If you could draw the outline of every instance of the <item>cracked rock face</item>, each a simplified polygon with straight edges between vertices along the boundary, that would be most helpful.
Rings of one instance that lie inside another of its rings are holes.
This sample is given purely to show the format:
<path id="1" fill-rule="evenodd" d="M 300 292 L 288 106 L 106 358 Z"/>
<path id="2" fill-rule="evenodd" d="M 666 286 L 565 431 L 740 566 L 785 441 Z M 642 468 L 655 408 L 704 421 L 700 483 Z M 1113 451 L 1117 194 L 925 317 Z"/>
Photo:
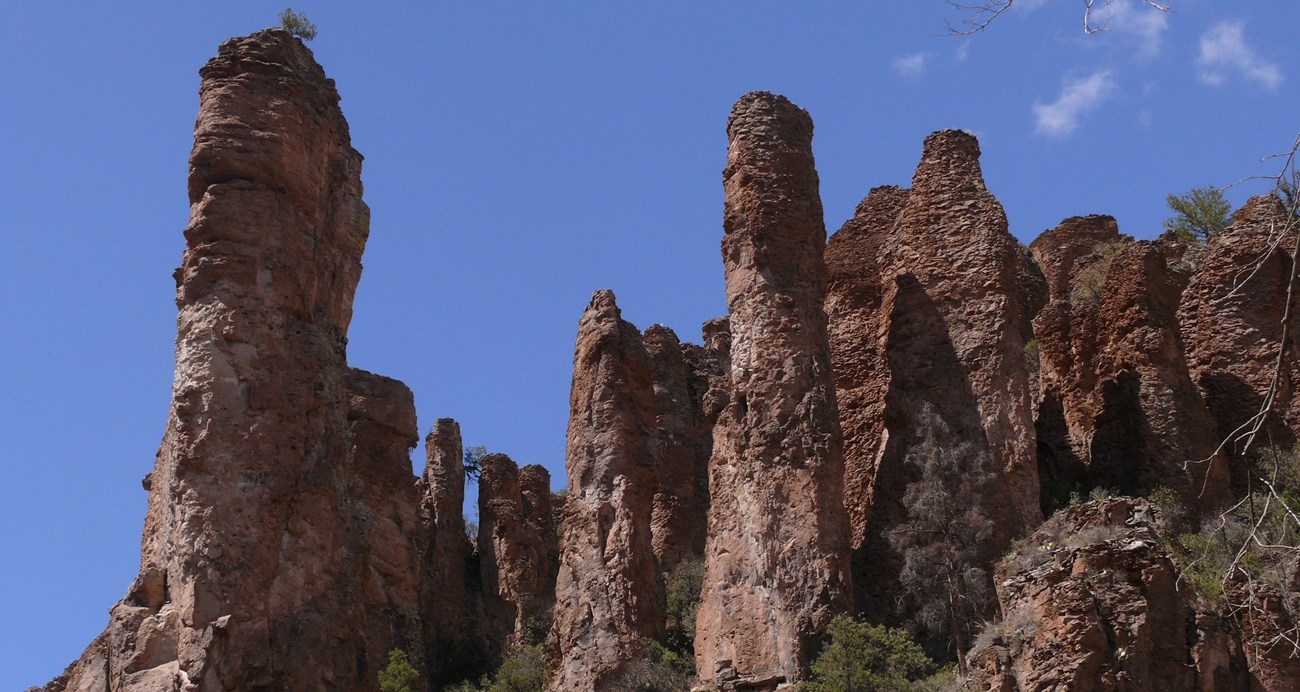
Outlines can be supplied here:
<path id="1" fill-rule="evenodd" d="M 1228 229 L 1211 237 L 1204 261 L 1186 290 L 1178 313 L 1190 371 L 1217 426 L 1218 439 L 1227 439 L 1258 411 L 1269 388 L 1282 339 L 1281 324 L 1287 304 L 1287 286 L 1294 264 L 1285 243 L 1275 244 L 1285 224 L 1286 210 L 1275 196 L 1254 197 L 1235 213 Z M 1300 398 L 1295 395 L 1296 382 L 1300 381 L 1300 327 L 1293 326 L 1273 410 L 1262 429 L 1277 447 L 1288 448 L 1296 441 L 1300 425 Z M 1241 455 L 1241 441 L 1228 445 L 1233 488 L 1240 493 L 1246 490 L 1248 459 Z M 1257 441 L 1254 453 L 1270 443 Z"/>
<path id="2" fill-rule="evenodd" d="M 852 518 L 855 609 L 875 619 L 891 617 L 898 601 L 902 560 L 885 537 L 908 517 L 902 501 L 917 475 L 903 460 L 924 435 L 919 412 L 932 411 L 952 434 L 951 446 L 966 445 L 994 461 L 994 478 L 980 504 L 994 527 L 985 558 L 991 562 L 1008 542 L 1041 520 L 1030 380 L 1024 353 L 1031 318 L 1044 301 L 1046 280 L 1010 235 L 1001 205 L 984 187 L 976 138 L 962 131 L 946 130 L 928 135 L 910 190 L 888 187 L 874 189 L 826 248 L 831 284 L 827 304 L 845 444 L 845 503 Z"/>
<path id="3" fill-rule="evenodd" d="M 642 649 L 642 638 L 657 638 L 663 630 L 663 594 L 652 538 L 654 499 L 658 486 L 656 424 L 658 409 L 651 362 L 638 329 L 623 319 L 611 291 L 597 291 L 580 320 L 576 342 L 566 458 L 569 491 L 565 500 L 561 561 L 556 587 L 552 650 L 557 661 L 550 686 L 552 690 L 604 690 Z"/>
<path id="4" fill-rule="evenodd" d="M 848 519 L 842 500 L 842 447 L 823 306 L 827 277 L 823 256 L 825 230 L 811 147 L 812 123 L 807 113 L 782 97 L 761 91 L 744 95 L 734 106 L 727 128 L 730 144 L 724 176 L 725 198 L 723 252 L 730 325 L 730 395 L 716 422 L 709 483 L 711 498 L 703 596 L 697 618 L 696 669 L 709 676 L 725 661 L 736 675 L 791 682 L 802 677 L 832 616 L 849 610 Z"/>
<path id="5" fill-rule="evenodd" d="M 392 575 L 410 555 L 408 544 L 389 530 L 412 519 L 404 507 L 371 521 L 363 484 L 388 481 L 394 470 L 383 468 L 410 443 L 414 420 L 404 386 L 347 369 L 344 346 L 370 220 L 360 181 L 361 156 L 351 148 L 336 89 L 303 45 L 281 29 L 229 40 L 201 71 L 200 103 L 189 175 L 191 214 L 183 263 L 177 273 L 178 330 L 173 398 L 162 443 L 149 482 L 151 490 L 142 543 L 140 573 L 123 600 L 113 607 L 107 630 L 63 678 L 65 688 L 83 690 L 368 689 L 391 641 L 419 628 L 378 635 L 367 623 L 367 609 L 377 597 L 385 608 L 407 608 L 411 583 Z M 354 455 L 354 436 L 381 438 L 380 450 L 362 460 Z"/>

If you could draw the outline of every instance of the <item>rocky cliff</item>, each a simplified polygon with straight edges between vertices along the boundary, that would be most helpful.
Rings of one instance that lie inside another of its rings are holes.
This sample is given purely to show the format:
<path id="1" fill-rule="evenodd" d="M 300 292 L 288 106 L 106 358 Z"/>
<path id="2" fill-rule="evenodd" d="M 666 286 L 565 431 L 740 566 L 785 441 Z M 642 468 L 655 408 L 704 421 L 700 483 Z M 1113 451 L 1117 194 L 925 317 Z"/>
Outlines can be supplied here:
<path id="1" fill-rule="evenodd" d="M 419 439 L 413 393 L 399 381 L 348 366 L 345 341 L 370 221 L 337 90 L 303 44 L 283 30 L 268 30 L 228 41 L 204 68 L 189 179 L 191 214 L 177 285 L 176 369 L 168 421 L 152 473 L 138 576 L 111 612 L 108 626 L 46 691 L 374 690 L 391 651 L 405 651 L 424 690 L 466 683 L 545 644 L 529 688 L 599 691 L 685 684 L 692 616 L 698 690 L 784 690 L 807 678 L 833 618 L 844 613 L 911 628 L 933 654 L 971 663 L 966 689 L 1296 689 L 1300 682 L 1300 567 L 1295 560 L 1300 464 L 1284 452 L 1298 437 L 1296 327 L 1281 327 L 1293 300 L 1292 215 L 1274 195 L 1252 199 L 1206 247 L 1171 240 L 1133 241 L 1107 216 L 1070 217 L 1024 248 L 1009 234 L 1002 206 L 985 187 L 974 136 L 950 129 L 927 136 L 910 188 L 875 187 L 827 242 L 808 113 L 766 91 L 743 95 L 728 118 L 722 249 L 728 316 L 705 322 L 699 346 L 656 324 L 643 332 L 624 319 L 611 290 L 596 291 L 577 325 L 565 463 L 567 495 L 552 494 L 549 471 L 493 453 L 479 460 L 479 534 L 471 541 L 463 513 L 467 474 L 459 424 L 439 418 L 425 440 L 425 469 L 416 478 L 408 455 Z M 1082 502 L 1086 493 L 1148 495 Z M 936 601 L 932 585 L 963 583 Z"/>

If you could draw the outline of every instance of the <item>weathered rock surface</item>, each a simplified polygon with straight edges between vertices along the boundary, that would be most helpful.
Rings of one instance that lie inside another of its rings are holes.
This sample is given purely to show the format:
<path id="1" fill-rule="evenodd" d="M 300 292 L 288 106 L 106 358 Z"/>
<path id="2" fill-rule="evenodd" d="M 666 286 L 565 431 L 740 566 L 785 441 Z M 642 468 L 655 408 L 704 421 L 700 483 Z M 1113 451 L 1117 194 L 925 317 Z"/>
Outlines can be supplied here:
<path id="1" fill-rule="evenodd" d="M 917 472 L 904 459 L 924 435 L 920 412 L 931 411 L 952 435 L 952 446 L 969 443 L 978 455 L 994 460 L 995 479 L 981 505 L 995 527 L 985 551 L 990 562 L 1010 540 L 1041 520 L 1029 375 L 1024 353 L 1030 319 L 1044 300 L 1044 280 L 1008 231 L 1004 210 L 983 184 L 977 140 L 970 134 L 949 129 L 928 136 L 910 190 L 878 188 L 826 248 L 833 281 L 827 301 L 846 450 L 845 502 L 853 519 L 855 607 L 874 619 L 886 619 L 896 607 L 902 561 L 888 543 L 889 531 L 908 517 L 902 501 Z"/>
<path id="2" fill-rule="evenodd" d="M 552 549 L 554 544 L 549 473 L 541 466 L 529 465 L 521 469 L 505 454 L 489 454 L 482 459 L 479 483 L 479 518 L 478 551 L 481 568 L 484 627 L 493 660 L 522 644 L 542 640 L 549 626 L 555 577 Z"/>
<path id="3" fill-rule="evenodd" d="M 697 618 L 696 669 L 709 676 L 726 660 L 739 675 L 791 682 L 802 677 L 832 616 L 849 610 L 848 521 L 842 499 L 842 447 L 823 305 L 826 283 L 822 211 L 811 147 L 812 123 L 807 113 L 780 96 L 755 91 L 737 101 L 727 126 L 730 145 L 724 177 L 725 197 L 723 253 L 730 324 L 730 396 L 716 423 L 710 473 L 711 500 L 703 595 Z"/>
<path id="4" fill-rule="evenodd" d="M 657 464 L 658 476 L 652 511 L 652 545 L 660 573 L 670 573 L 682 559 L 700 560 L 704 553 L 709 501 L 708 464 L 712 448 L 712 425 L 703 408 L 703 400 L 709 394 L 710 378 L 722 375 L 716 354 L 707 348 L 681 343 L 671 329 L 655 324 L 643 333 L 642 338 L 650 361 L 657 416 L 654 425 L 658 458 Z"/>
<path id="5" fill-rule="evenodd" d="M 1244 492 L 1247 486 L 1247 461 L 1242 456 L 1242 426 L 1258 412 L 1272 380 L 1281 342 L 1282 317 L 1287 307 L 1287 286 L 1294 267 L 1286 243 L 1277 244 L 1287 215 L 1280 201 L 1272 195 L 1253 198 L 1234 214 L 1230 228 L 1211 237 L 1206 257 L 1184 294 L 1179 316 L 1191 373 L 1217 426 L 1218 439 L 1234 441 L 1227 446 L 1234 490 Z M 1294 392 L 1300 378 L 1300 327 L 1292 327 L 1271 413 L 1252 452 L 1258 452 L 1270 444 L 1288 449 L 1296 440 L 1300 425 L 1300 400 Z"/>
<path id="6" fill-rule="evenodd" d="M 1187 367 L 1177 314 L 1180 299 L 1191 273 L 1177 247 L 1166 241 L 1134 241 L 1121 237 L 1111 217 L 1071 218 L 1039 237 L 1031 247 L 1051 278 L 1052 302 L 1034 321 L 1039 353 L 1041 394 L 1037 423 L 1044 508 L 1050 510 L 1064 505 L 1070 494 L 1100 487 L 1122 494 L 1146 494 L 1163 485 L 1178 492 L 1190 506 L 1209 510 L 1225 498 L 1228 489 L 1226 461 L 1216 451 L 1215 427 Z"/>
<path id="7" fill-rule="evenodd" d="M 1148 501 L 1119 498 L 1075 506 L 1052 517 L 999 565 L 996 582 L 1004 620 L 990 628 L 972 653 L 972 676 L 965 689 L 1016 690 L 1068 689 L 1083 692 L 1095 690 L 1197 689 L 1197 670 L 1189 665 L 1191 651 L 1196 644 L 1195 614 L 1176 584 L 1177 574 L 1153 526 L 1155 509 Z"/>
<path id="8" fill-rule="evenodd" d="M 421 596 L 422 530 L 419 494 L 414 484 L 409 453 L 419 440 L 413 394 L 402 382 L 354 368 L 348 371 L 348 418 L 352 437 L 354 466 L 363 486 L 362 498 L 368 511 L 368 531 L 363 560 L 364 566 L 362 600 L 366 615 L 365 649 L 369 660 L 383 665 L 391 648 L 414 652 L 419 666 L 425 650 Z"/>
<path id="9" fill-rule="evenodd" d="M 178 330 L 173 398 L 163 440 L 152 472 L 139 575 L 112 614 L 98 654 L 93 647 L 66 682 L 67 689 L 172 690 L 371 689 L 382 661 L 374 660 L 367 609 L 367 582 L 401 558 L 402 545 L 379 557 L 369 553 L 372 526 L 356 465 L 383 465 L 385 450 L 357 462 L 349 416 L 363 429 L 378 421 L 397 426 L 395 434 L 379 431 L 389 452 L 407 443 L 404 395 L 397 395 L 391 415 L 378 400 L 364 397 L 352 408 L 344 346 L 370 220 L 359 177 L 362 156 L 351 148 L 336 89 L 302 44 L 281 29 L 230 40 L 204 68 L 189 181 L 191 216 L 184 259 L 177 273 Z"/>
<path id="10" fill-rule="evenodd" d="M 465 496 L 465 478 L 462 437 L 459 424 L 451 418 L 439 418 L 425 440 L 426 462 L 418 487 L 421 496 L 420 515 L 423 527 L 424 545 L 421 599 L 428 659 L 429 680 L 436 686 L 457 680 L 486 666 L 488 653 L 482 642 L 481 619 L 477 605 L 479 583 L 479 565 L 467 534 L 463 508 Z"/>
<path id="11" fill-rule="evenodd" d="M 656 428 L 658 406 L 650 360 L 638 329 L 622 319 L 611 291 L 597 291 L 580 320 L 576 343 L 566 459 L 569 492 L 565 500 L 561 562 L 556 588 L 552 650 L 557 663 L 549 687 L 556 690 L 603 690 L 642 649 L 642 637 L 658 638 L 663 628 L 663 596 L 652 536 L 654 498 L 658 488 Z"/>

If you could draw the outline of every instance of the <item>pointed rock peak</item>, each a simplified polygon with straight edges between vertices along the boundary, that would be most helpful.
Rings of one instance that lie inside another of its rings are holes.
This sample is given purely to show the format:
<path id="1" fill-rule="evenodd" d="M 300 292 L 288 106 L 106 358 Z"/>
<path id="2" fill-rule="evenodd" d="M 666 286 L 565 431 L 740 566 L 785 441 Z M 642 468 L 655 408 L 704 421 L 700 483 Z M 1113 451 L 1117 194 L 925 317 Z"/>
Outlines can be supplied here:
<path id="1" fill-rule="evenodd" d="M 811 116 L 807 112 L 783 96 L 764 91 L 754 91 L 745 94 L 734 104 L 727 125 L 728 137 L 734 140 L 780 140 L 792 138 L 796 141 L 811 139 L 813 127 Z"/>
<path id="2" fill-rule="evenodd" d="M 643 341 L 648 346 L 663 346 L 680 349 L 680 340 L 672 329 L 662 324 L 655 324 L 647 328 L 643 334 Z"/>
<path id="3" fill-rule="evenodd" d="M 972 186 L 981 191 L 985 189 L 979 160 L 981 152 L 977 138 L 970 132 L 954 129 L 945 129 L 930 134 L 924 141 L 922 157 L 913 177 L 913 189 L 949 188 L 955 186 Z"/>
<path id="4" fill-rule="evenodd" d="M 1286 207 L 1283 201 L 1275 194 L 1256 195 L 1252 197 L 1232 215 L 1232 227 L 1244 226 L 1270 222 L 1283 223 L 1286 217 Z"/>
<path id="5" fill-rule="evenodd" d="M 608 289 L 602 289 L 594 292 L 588 306 L 584 311 L 583 322 L 587 319 L 588 315 L 595 315 L 601 318 L 617 320 L 621 319 L 621 311 L 616 302 L 616 297 L 613 291 Z"/>
<path id="6" fill-rule="evenodd" d="M 884 209 L 896 212 L 906 200 L 909 193 L 909 189 L 893 185 L 885 185 L 872 188 L 866 197 L 856 205 L 854 218 L 875 217 Z"/>

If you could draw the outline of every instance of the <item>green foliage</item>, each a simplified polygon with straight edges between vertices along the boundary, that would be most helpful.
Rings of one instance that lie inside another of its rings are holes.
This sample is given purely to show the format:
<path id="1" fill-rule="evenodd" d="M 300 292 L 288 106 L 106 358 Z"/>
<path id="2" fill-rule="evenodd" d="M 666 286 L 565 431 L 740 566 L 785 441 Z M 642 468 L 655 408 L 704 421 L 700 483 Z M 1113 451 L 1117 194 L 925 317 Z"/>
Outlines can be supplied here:
<path id="1" fill-rule="evenodd" d="M 419 673 L 410 663 L 407 653 L 400 649 L 394 649 L 389 652 L 389 660 L 387 666 L 379 672 L 378 679 L 382 692 L 416 692 L 419 678 Z"/>
<path id="2" fill-rule="evenodd" d="M 471 482 L 477 482 L 481 475 L 481 460 L 488 455 L 486 447 L 482 445 L 475 446 L 467 447 L 463 450 L 463 465 L 467 480 Z"/>
<path id="3" fill-rule="evenodd" d="M 1112 495 L 1110 490 L 1101 486 L 1096 486 L 1089 491 L 1089 501 L 1096 501 L 1109 499 Z"/>
<path id="4" fill-rule="evenodd" d="M 645 639 L 641 655 L 625 667 L 624 673 L 620 675 L 613 688 L 629 692 L 678 692 L 691 689 L 696 681 L 693 655 L 685 655 L 672 650 L 653 640 Z"/>
<path id="5" fill-rule="evenodd" d="M 1091 262 L 1081 269 L 1075 279 L 1071 296 L 1071 301 L 1076 304 L 1083 304 L 1088 305 L 1097 303 L 1101 297 L 1104 284 L 1110 267 L 1116 254 L 1126 245 L 1123 241 L 1110 241 L 1096 246 L 1091 255 Z"/>
<path id="6" fill-rule="evenodd" d="M 828 627 L 829 641 L 812 664 L 812 677 L 800 685 L 801 692 L 864 692 L 874 690 L 911 690 L 936 688 L 916 686 L 935 673 L 938 667 L 912 639 L 905 630 L 866 623 L 841 614 Z"/>
<path id="7" fill-rule="evenodd" d="M 1232 209 L 1220 190 L 1212 185 L 1192 189 L 1179 195 L 1171 194 L 1166 197 L 1167 204 L 1174 214 L 1162 223 L 1166 231 L 1173 233 L 1176 239 L 1182 242 L 1195 242 L 1206 243 L 1210 237 L 1226 228 L 1229 222 Z"/>
<path id="8" fill-rule="evenodd" d="M 1023 351 L 1026 364 L 1029 373 L 1037 375 L 1040 370 L 1040 355 L 1039 346 L 1036 339 L 1030 339 L 1024 346 Z"/>
<path id="9" fill-rule="evenodd" d="M 1182 533 L 1170 541 L 1170 550 L 1180 569 L 1179 579 L 1207 606 L 1225 606 L 1231 586 L 1250 580 L 1281 586 L 1286 580 L 1287 564 L 1300 554 L 1300 527 L 1293 512 L 1300 511 L 1300 449 L 1286 450 L 1266 449 L 1257 462 L 1263 480 L 1257 480 L 1257 488 L 1267 481 L 1278 494 L 1257 490 L 1221 514 L 1205 520 L 1197 533 Z M 1248 589 L 1250 598 L 1254 589 Z"/>
<path id="10" fill-rule="evenodd" d="M 700 601 L 705 569 L 703 562 L 696 560 L 683 560 L 676 567 L 667 580 L 667 624 L 664 643 L 667 651 L 693 661 L 694 653 L 694 638 L 696 626 L 696 616 Z"/>
<path id="11" fill-rule="evenodd" d="M 295 36 L 307 41 L 313 40 L 317 35 L 317 26 L 309 20 L 305 12 L 296 12 L 291 8 L 285 8 L 279 15 L 281 26 Z"/>
<path id="12" fill-rule="evenodd" d="M 483 676 L 477 683 L 463 682 L 447 688 L 447 692 L 544 692 L 546 677 L 542 646 L 538 644 L 530 644 L 521 647 L 508 656 L 494 673 Z"/>

